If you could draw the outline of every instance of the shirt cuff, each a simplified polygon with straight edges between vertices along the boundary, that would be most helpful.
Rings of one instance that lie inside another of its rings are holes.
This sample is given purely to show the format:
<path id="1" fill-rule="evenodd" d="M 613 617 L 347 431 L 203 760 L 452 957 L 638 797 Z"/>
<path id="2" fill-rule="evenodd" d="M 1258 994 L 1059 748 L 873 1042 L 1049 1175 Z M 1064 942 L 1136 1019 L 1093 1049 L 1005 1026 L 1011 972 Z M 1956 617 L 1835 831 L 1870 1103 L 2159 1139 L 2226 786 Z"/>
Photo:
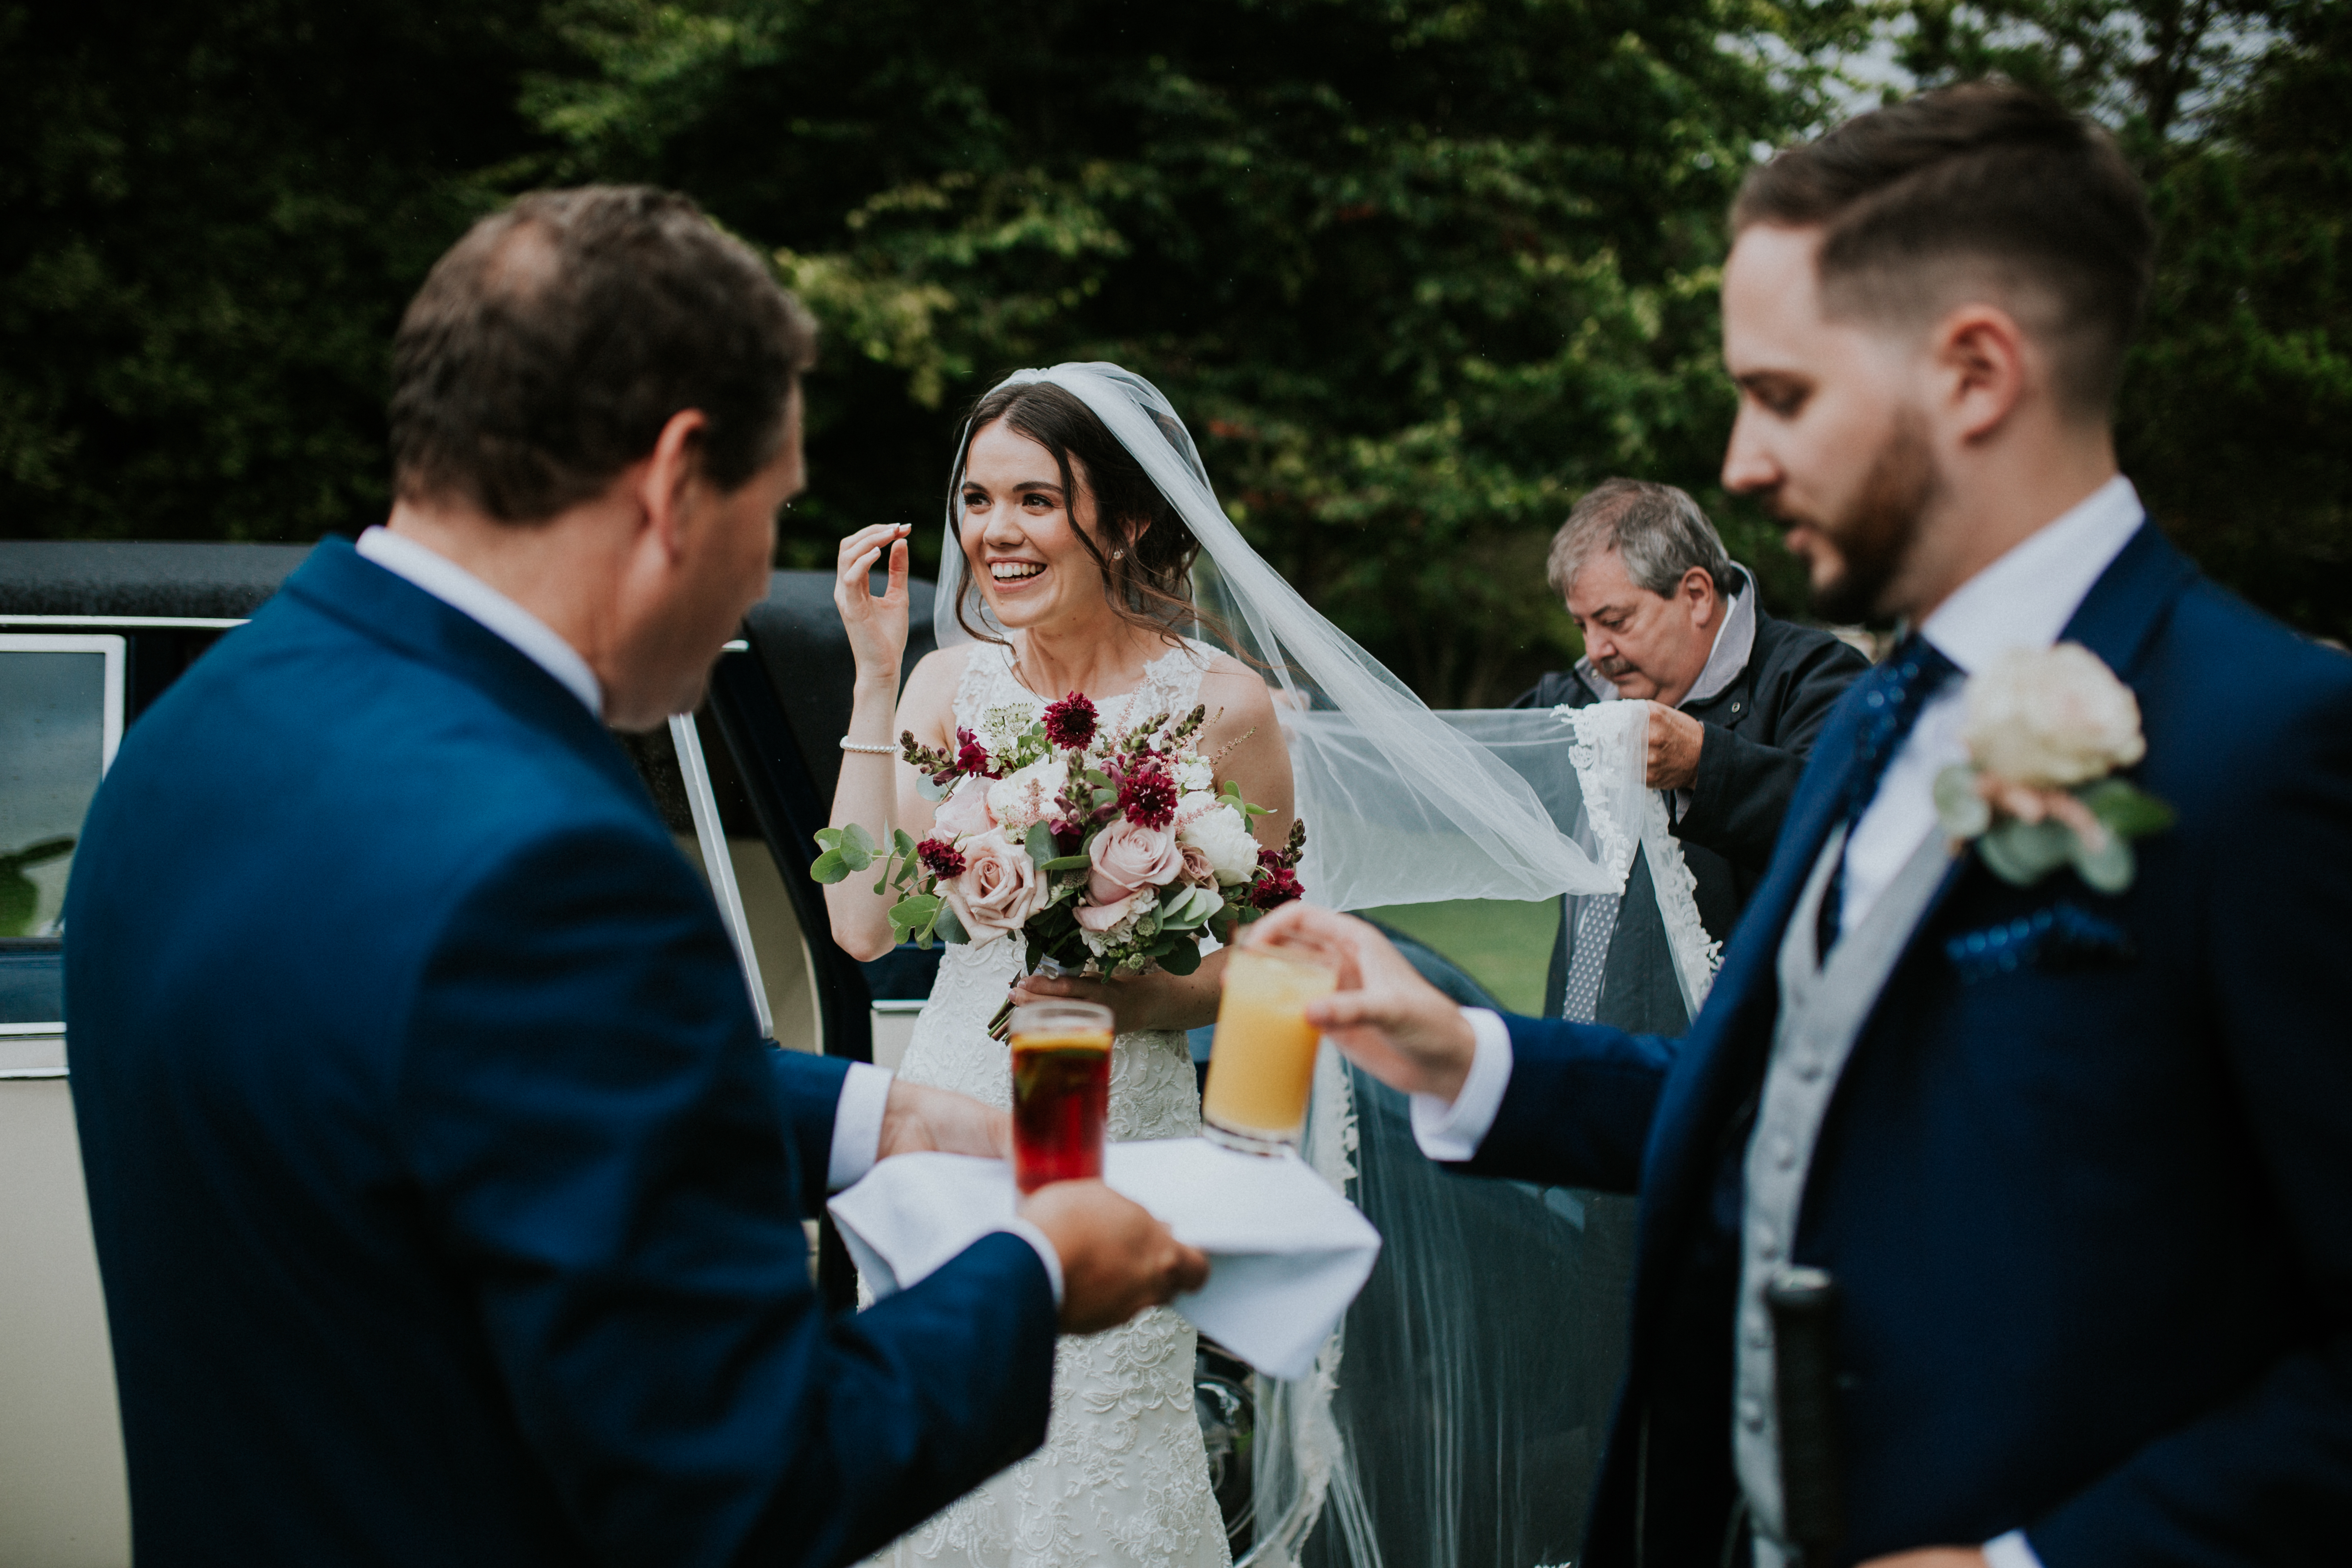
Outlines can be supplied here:
<path id="1" fill-rule="evenodd" d="M 1065 1282 L 1058 1254 L 1047 1235 L 1034 1223 L 1017 1216 L 999 1228 L 1003 1232 L 1016 1236 L 1029 1243 L 1038 1255 L 1048 1277 L 1053 1298 L 1057 1312 L 1064 1302 Z M 2032 1568 L 2040 1568 L 2040 1564 L 2034 1563 Z"/>
<path id="2" fill-rule="evenodd" d="M 1473 1030 L 1475 1044 L 1473 1062 L 1456 1096 L 1450 1105 L 1438 1096 L 1419 1094 L 1411 1096 L 1410 1117 L 1416 1142 L 1427 1158 L 1446 1163 L 1469 1161 L 1495 1122 L 1507 1087 L 1513 1064 L 1508 1031 L 1498 1014 L 1486 1008 L 1465 1007 L 1460 1010 Z"/>
<path id="3" fill-rule="evenodd" d="M 1990 1568 L 2043 1568 L 2041 1561 L 2031 1546 L 2022 1530 L 2013 1530 L 1986 1543 L 1981 1550 Z"/>
<path id="4" fill-rule="evenodd" d="M 828 1192 L 838 1192 L 856 1183 L 877 1163 L 886 1107 L 893 1074 L 871 1064 L 852 1062 L 849 1066 L 837 1100 L 827 1175 Z"/>

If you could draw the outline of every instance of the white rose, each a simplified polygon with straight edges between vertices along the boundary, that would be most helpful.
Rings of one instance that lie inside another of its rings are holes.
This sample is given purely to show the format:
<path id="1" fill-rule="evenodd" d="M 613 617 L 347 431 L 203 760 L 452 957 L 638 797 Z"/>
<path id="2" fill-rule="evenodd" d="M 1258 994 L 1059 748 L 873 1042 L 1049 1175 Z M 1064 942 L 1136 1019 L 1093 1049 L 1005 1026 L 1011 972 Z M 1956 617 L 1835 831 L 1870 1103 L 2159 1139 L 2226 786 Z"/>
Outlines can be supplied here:
<path id="1" fill-rule="evenodd" d="M 2146 751 L 2136 697 L 2097 657 L 2078 644 L 2065 643 L 2045 649 L 2014 649 L 1999 657 L 1968 681 L 1963 736 L 1973 762 L 1984 772 L 2007 782 L 2032 788 L 2065 788 L 2096 779 L 2140 761 Z"/>
<path id="2" fill-rule="evenodd" d="M 1241 814 L 1231 806 L 1219 806 L 1197 816 L 1181 828 L 1179 843 L 1200 849 L 1205 855 L 1220 883 L 1230 885 L 1247 881 L 1257 869 L 1258 847 Z"/>
<path id="3" fill-rule="evenodd" d="M 1067 766 L 1057 755 L 1034 763 L 989 785 L 986 797 L 989 810 L 1009 837 L 1018 840 L 1036 822 L 1055 814 L 1052 805 L 1067 784 Z"/>
<path id="4" fill-rule="evenodd" d="M 1212 766 L 1205 759 L 1194 756 L 1181 761 L 1175 765 L 1174 772 L 1180 789 L 1186 792 L 1213 791 L 1215 782 Z"/>

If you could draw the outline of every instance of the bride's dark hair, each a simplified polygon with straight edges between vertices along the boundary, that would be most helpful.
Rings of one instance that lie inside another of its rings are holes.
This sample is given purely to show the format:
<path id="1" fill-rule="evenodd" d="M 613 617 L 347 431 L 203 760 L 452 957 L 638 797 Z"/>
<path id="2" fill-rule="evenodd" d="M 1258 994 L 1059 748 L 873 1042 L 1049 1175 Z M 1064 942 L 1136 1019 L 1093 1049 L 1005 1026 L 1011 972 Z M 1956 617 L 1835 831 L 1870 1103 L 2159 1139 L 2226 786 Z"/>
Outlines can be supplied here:
<path id="1" fill-rule="evenodd" d="M 1139 463 L 1076 395 L 1049 382 L 999 386 L 982 396 L 971 409 L 959 469 L 958 513 L 961 517 L 961 473 L 973 437 L 1000 421 L 1055 456 L 1073 533 L 1101 571 L 1106 600 L 1120 618 L 1178 644 L 1188 627 L 1210 620 L 1192 604 L 1190 576 L 1201 543 Z M 958 594 L 957 623 L 976 638 L 1000 642 L 1004 639 L 968 618 L 971 594 Z M 1077 525 L 1076 500 L 1080 476 L 1095 505 L 1093 530 Z M 967 556 L 966 575 L 976 593 L 979 571 Z"/>

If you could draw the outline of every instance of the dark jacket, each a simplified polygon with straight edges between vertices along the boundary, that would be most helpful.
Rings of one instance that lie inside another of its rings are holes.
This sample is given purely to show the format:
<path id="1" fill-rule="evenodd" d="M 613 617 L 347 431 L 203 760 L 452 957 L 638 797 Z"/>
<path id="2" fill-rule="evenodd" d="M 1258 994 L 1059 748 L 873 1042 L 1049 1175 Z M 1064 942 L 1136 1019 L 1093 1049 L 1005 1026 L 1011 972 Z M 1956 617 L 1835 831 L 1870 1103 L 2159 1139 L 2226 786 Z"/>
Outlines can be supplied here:
<path id="1" fill-rule="evenodd" d="M 245 628 L 232 632 L 132 728 L 96 797 L 69 889 L 67 993 L 76 1111 L 117 1368 L 138 1562 L 145 1568 L 187 1563 L 842 1563 L 874 1550 L 1043 1441 L 1056 1317 L 1044 1266 L 1018 1237 L 988 1237 L 918 1286 L 855 1316 L 828 1314 L 812 1289 L 803 1223 L 821 1201 L 844 1063 L 762 1045 L 718 911 L 614 739 L 546 672 L 473 620 L 331 539 Z"/>
<path id="2" fill-rule="evenodd" d="M 2064 869 L 2023 888 L 1996 878 L 1973 853 L 1957 858 L 1877 1000 L 1841 1079 L 1810 1171 L 1792 1258 L 1838 1279 L 1834 1372 L 1848 1521 L 1840 1564 L 1922 1544 L 1980 1542 L 2021 1526 L 2045 1565 L 2197 1563 L 2220 1568 L 2343 1562 L 2352 1490 L 2352 1083 L 2341 979 L 2352 926 L 2352 661 L 2301 640 L 2209 584 L 2148 525 L 2103 574 L 2065 629 L 2135 690 L 2147 749 L 2132 780 L 2175 809 L 2175 826 L 2138 842 L 2137 880 L 2109 896 Z M 1557 1021 L 1510 1020 L 1514 1063 L 1505 1100 L 1473 1169 L 1542 1184 L 1640 1189 L 1640 1219 L 1627 1379 L 1581 1561 L 1599 1568 L 1717 1563 L 1736 1504 L 1729 1428 L 1742 1152 L 1779 1012 L 1776 957 L 1791 910 L 1837 816 L 1856 750 L 1857 706 L 1843 703 L 1822 731 L 1775 855 L 1690 1034 L 1676 1041 Z"/>
<path id="3" fill-rule="evenodd" d="M 1709 937 L 1726 940 L 1762 877 L 1811 745 L 1836 700 L 1870 666 L 1864 656 L 1830 633 L 1772 617 L 1758 606 L 1754 642 L 1745 668 L 1720 693 L 1682 710 L 1704 724 L 1706 732 L 1690 804 L 1674 826 L 1696 883 L 1696 901 Z M 1656 1005 L 1643 1006 L 1624 994 L 1629 984 L 1674 995 L 1663 931 L 1650 915 L 1619 935 L 1640 952 L 1621 953 L 1612 942 L 1600 1018 L 1633 1027 L 1662 1027 Z M 1580 707 L 1601 700 L 1578 671 L 1552 671 L 1509 706 L 1517 708 Z M 1564 925 L 1557 939 L 1545 1010 L 1556 1016 L 1565 975 L 1569 934 Z M 1648 868 L 1637 862 L 1625 908 L 1644 915 Z"/>

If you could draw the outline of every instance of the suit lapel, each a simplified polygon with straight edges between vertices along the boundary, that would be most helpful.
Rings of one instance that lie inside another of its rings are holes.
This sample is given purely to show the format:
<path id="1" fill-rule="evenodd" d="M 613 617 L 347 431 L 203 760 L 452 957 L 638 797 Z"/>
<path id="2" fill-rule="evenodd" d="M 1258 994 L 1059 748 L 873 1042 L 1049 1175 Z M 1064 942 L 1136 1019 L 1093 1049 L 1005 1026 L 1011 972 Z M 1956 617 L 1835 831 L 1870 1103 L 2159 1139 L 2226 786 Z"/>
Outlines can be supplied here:
<path id="1" fill-rule="evenodd" d="M 2126 681 L 2180 594 L 2198 575 L 2193 563 L 2169 544 L 2152 522 L 2144 522 L 2095 583 L 2069 622 L 2061 639 L 2080 643 Z"/>

